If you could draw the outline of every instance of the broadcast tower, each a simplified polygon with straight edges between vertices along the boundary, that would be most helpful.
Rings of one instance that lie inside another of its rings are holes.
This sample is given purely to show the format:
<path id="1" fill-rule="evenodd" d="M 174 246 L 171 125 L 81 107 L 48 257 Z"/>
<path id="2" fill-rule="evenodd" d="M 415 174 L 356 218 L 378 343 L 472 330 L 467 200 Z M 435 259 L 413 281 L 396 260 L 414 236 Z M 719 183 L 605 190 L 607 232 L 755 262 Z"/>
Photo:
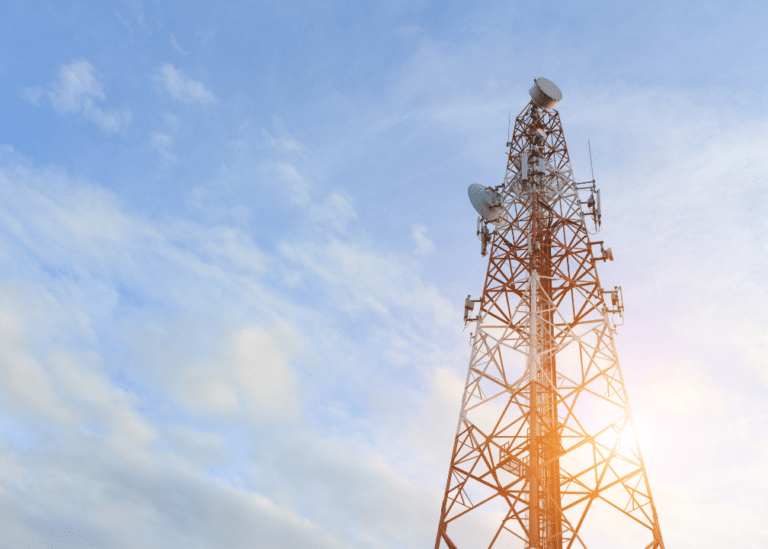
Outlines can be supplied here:
<path id="1" fill-rule="evenodd" d="M 623 318 L 622 288 L 602 289 L 595 264 L 614 258 L 601 241 L 590 241 L 587 224 L 600 228 L 600 195 L 593 180 L 579 184 L 574 180 L 556 103 L 563 97 L 558 87 L 545 78 L 538 78 L 529 92 L 532 99 L 516 120 L 508 151 L 506 176 L 502 184 L 492 188 L 474 184 L 469 187 L 470 200 L 479 214 L 478 229 L 483 255 L 491 254 L 481 299 L 466 299 L 465 322 L 476 322 L 471 357 L 434 549 L 518 548 L 525 549 L 616 548 L 665 549 L 614 343 L 616 314 Z M 480 305 L 476 316 L 471 318 L 476 302 Z"/>

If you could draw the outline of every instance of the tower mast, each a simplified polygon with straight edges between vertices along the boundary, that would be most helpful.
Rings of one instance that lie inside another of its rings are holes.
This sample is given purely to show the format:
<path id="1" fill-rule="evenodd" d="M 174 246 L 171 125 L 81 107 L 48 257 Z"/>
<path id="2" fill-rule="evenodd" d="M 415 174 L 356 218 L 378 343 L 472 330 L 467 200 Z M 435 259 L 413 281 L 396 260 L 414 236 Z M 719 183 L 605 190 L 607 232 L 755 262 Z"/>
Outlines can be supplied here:
<path id="1" fill-rule="evenodd" d="M 600 285 L 595 263 L 613 258 L 611 250 L 588 238 L 587 216 L 599 227 L 600 215 L 599 193 L 593 182 L 575 183 L 558 113 L 551 109 L 563 96 L 551 81 L 539 78 L 530 91 L 532 100 L 517 118 L 509 146 L 506 178 L 497 188 L 470 185 L 470 199 L 480 215 L 478 234 L 491 249 L 465 390 L 434 549 L 467 549 L 479 547 L 518 547 L 529 549 L 608 548 L 625 536 L 628 543 L 642 549 L 664 549 L 655 508 L 636 436 L 614 343 L 613 315 L 623 313 L 620 287 L 605 291 Z M 589 199 L 582 202 L 580 194 L 588 193 Z M 491 234 L 486 225 L 496 226 Z"/>

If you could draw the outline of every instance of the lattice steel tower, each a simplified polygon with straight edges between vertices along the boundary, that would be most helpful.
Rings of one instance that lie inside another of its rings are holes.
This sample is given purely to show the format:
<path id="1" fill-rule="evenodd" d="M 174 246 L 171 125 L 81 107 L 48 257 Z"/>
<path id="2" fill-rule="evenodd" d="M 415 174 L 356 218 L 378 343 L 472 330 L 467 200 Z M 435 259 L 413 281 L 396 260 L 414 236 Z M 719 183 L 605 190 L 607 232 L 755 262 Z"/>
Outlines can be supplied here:
<path id="1" fill-rule="evenodd" d="M 620 287 L 605 291 L 600 284 L 595 263 L 614 258 L 601 241 L 591 241 L 586 224 L 600 225 L 600 197 L 593 181 L 578 184 L 573 177 L 559 116 L 552 108 L 563 96 L 551 81 L 539 77 L 530 91 L 532 99 L 516 120 L 508 152 L 506 177 L 499 187 L 469 186 L 470 199 L 480 215 L 477 226 L 484 256 L 490 244 L 490 257 L 482 296 L 478 301 L 467 298 L 465 320 L 476 322 L 470 363 L 434 549 L 519 548 L 523 549 L 614 548 L 664 549 L 664 545 L 631 414 L 614 342 L 614 318 L 624 312 Z M 469 318 L 477 301 L 480 306 L 476 318 Z"/>

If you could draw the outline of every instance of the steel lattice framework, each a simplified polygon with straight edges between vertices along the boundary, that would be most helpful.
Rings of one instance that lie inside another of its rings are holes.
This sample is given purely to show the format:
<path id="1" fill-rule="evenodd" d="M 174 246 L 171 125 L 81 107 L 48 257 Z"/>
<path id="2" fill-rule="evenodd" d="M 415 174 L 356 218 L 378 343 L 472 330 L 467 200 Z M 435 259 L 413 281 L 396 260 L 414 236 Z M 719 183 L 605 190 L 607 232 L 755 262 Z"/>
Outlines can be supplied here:
<path id="1" fill-rule="evenodd" d="M 551 549 L 616 547 L 609 540 L 631 540 L 622 547 L 660 549 L 664 546 L 614 344 L 614 324 L 598 276 L 593 245 L 588 235 L 584 207 L 573 175 L 558 112 L 541 109 L 531 102 L 516 119 L 504 183 L 497 188 L 505 213 L 493 234 L 488 268 L 474 335 L 472 352 L 437 535 L 435 548 L 464 549 L 487 547 Z M 523 157 L 530 167 L 528 175 L 520 169 Z"/>

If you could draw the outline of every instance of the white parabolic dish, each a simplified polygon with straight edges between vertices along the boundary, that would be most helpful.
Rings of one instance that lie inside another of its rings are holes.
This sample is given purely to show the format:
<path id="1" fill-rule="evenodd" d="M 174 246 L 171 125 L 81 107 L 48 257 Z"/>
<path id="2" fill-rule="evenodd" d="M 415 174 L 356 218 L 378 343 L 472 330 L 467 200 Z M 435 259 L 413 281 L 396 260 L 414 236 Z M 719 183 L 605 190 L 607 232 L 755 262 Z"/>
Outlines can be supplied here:
<path id="1" fill-rule="evenodd" d="M 545 78 L 538 78 L 534 80 L 534 86 L 528 91 L 532 99 L 535 104 L 540 107 L 548 110 L 553 108 L 562 98 L 562 93 L 558 87 L 552 82 Z"/>
<path id="2" fill-rule="evenodd" d="M 485 221 L 493 223 L 498 223 L 503 213 L 503 208 L 500 203 L 499 198 L 495 191 L 478 184 L 471 184 L 468 189 L 468 193 L 470 201 L 475 209 Z"/>

